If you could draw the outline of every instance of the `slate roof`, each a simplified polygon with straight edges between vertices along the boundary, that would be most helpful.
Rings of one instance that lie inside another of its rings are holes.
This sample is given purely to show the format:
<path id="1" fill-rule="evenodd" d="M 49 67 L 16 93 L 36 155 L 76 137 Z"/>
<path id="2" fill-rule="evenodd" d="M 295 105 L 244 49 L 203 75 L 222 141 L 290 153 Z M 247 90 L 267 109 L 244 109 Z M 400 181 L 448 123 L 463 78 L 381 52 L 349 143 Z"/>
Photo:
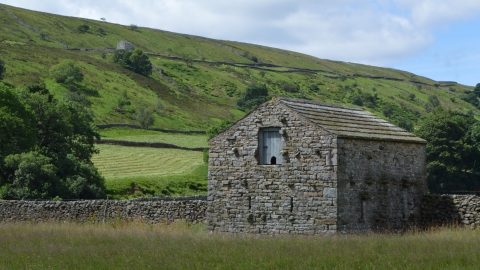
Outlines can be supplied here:
<path id="1" fill-rule="evenodd" d="M 277 98 L 278 101 L 302 116 L 321 127 L 335 134 L 340 138 L 351 138 L 375 140 L 392 141 L 422 143 L 426 143 L 426 141 L 387 121 L 382 119 L 367 111 L 361 109 L 315 102 L 307 100 L 284 98 Z"/>

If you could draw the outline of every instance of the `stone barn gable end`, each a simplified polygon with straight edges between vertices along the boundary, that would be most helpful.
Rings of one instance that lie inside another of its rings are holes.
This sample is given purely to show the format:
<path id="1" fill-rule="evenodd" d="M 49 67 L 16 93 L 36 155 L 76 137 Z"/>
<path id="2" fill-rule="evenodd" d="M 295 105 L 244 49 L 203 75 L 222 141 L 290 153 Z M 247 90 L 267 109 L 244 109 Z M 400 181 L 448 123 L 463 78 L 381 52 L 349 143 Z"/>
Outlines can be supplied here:
<path id="1" fill-rule="evenodd" d="M 303 100 L 283 98 L 275 98 L 262 105 L 210 140 L 207 220 L 211 231 L 218 233 L 240 234 L 249 233 L 270 235 L 283 234 L 326 235 L 338 232 L 355 232 L 382 229 L 401 229 L 416 223 L 420 217 L 421 198 L 426 194 L 426 160 L 424 140 L 364 110 Z"/>

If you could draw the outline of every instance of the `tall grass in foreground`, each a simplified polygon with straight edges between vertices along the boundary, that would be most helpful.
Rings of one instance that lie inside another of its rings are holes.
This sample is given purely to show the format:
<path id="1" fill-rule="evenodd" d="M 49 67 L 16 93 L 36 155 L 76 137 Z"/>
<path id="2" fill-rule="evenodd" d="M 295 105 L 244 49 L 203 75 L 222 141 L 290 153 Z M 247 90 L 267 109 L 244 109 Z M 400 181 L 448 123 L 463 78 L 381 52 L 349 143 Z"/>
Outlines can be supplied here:
<path id="1" fill-rule="evenodd" d="M 174 225 L 147 225 L 140 223 L 119 223 L 92 225 L 48 223 L 44 224 L 0 224 L 0 269 L 30 269 L 39 268 L 68 269 L 474 269 L 480 264 L 480 232 L 467 229 L 444 229 L 398 235 L 394 234 L 376 234 L 360 236 L 260 238 L 250 237 L 232 237 L 213 235 L 208 235 L 203 225 L 188 226 L 185 222 Z"/>

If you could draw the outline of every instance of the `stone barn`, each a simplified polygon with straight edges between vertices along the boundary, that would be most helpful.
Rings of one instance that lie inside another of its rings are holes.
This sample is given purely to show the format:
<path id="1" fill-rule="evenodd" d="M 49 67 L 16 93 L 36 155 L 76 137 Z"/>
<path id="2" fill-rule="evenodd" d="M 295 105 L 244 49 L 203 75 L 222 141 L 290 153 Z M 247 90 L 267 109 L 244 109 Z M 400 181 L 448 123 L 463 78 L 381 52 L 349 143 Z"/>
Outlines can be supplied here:
<path id="1" fill-rule="evenodd" d="M 207 220 L 210 231 L 217 233 L 243 234 L 249 233 L 270 235 L 283 234 L 327 235 L 339 232 L 346 233 L 387 229 L 398 230 L 415 223 L 420 217 L 421 198 L 427 193 L 426 176 L 426 141 L 364 110 L 297 99 L 275 98 L 262 105 L 210 140 Z"/>
<path id="2" fill-rule="evenodd" d="M 134 45 L 131 43 L 127 41 L 122 41 L 124 40 L 117 42 L 117 48 L 115 49 L 120 50 L 134 50 Z"/>

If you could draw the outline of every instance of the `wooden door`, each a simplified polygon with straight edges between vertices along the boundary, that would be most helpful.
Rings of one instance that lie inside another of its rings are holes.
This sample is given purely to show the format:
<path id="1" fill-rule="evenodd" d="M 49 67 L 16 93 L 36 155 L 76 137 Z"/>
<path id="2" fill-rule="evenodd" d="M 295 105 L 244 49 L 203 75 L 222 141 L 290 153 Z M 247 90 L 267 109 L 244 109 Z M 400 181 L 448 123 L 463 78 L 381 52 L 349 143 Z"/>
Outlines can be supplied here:
<path id="1" fill-rule="evenodd" d="M 281 164 L 282 162 L 281 154 L 280 154 L 282 147 L 281 135 L 279 132 L 280 128 L 268 128 L 262 130 L 261 141 L 262 154 L 261 157 L 261 164 Z"/>

